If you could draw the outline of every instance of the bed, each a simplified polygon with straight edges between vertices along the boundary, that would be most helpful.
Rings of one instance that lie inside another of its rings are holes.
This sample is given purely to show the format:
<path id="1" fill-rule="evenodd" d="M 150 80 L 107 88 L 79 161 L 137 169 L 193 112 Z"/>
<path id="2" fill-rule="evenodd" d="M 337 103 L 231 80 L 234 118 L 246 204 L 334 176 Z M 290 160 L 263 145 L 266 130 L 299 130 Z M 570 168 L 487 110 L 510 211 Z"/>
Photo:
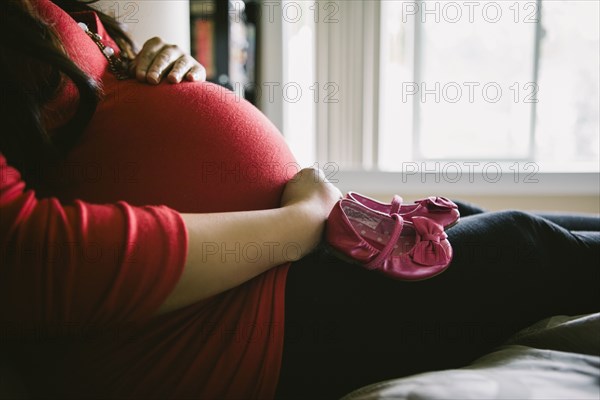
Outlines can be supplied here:
<path id="1" fill-rule="evenodd" d="M 539 322 L 513 336 L 507 343 L 469 365 L 460 369 L 430 372 L 373 384 L 357 390 L 343 397 L 344 400 L 404 399 L 408 400 L 459 399 L 495 400 L 516 399 L 520 400 L 537 399 L 566 399 L 570 400 L 591 399 L 600 400 L 600 313 L 573 317 L 557 316 Z M 0 362 L 0 399 L 28 398 L 27 391 L 20 379 L 12 371 L 9 365 Z"/>
<path id="2" fill-rule="evenodd" d="M 567 399 L 571 400 L 588 399 L 600 400 L 600 313 L 579 316 L 557 316 L 543 320 L 521 331 L 512 337 L 503 346 L 460 369 L 437 371 L 376 383 L 357 390 L 343 397 L 344 400 L 404 399 L 408 400 L 445 399 L 492 399 L 496 400 L 515 399 L 523 400 L 532 399 Z"/>

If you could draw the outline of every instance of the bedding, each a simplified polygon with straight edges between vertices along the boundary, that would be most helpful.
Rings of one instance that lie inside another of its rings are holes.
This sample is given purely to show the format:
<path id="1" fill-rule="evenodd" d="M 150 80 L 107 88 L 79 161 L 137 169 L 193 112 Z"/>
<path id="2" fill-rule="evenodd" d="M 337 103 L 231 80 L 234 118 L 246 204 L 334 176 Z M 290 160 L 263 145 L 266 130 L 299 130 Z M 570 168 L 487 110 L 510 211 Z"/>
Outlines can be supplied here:
<path id="1" fill-rule="evenodd" d="M 357 390 L 345 396 L 342 400 L 408 399 L 412 400 L 469 399 L 484 400 L 527 399 L 593 399 L 600 400 L 600 313 L 574 317 L 556 316 L 539 322 L 513 336 L 505 345 L 475 361 L 470 365 L 460 369 L 432 372 L 373 384 Z M 29 398 L 23 383 L 7 364 L 0 362 L 0 399 Z"/>
<path id="2" fill-rule="evenodd" d="M 430 372 L 373 384 L 357 390 L 343 397 L 344 400 L 407 399 L 414 400 L 463 399 L 494 400 L 517 399 L 521 400 L 536 399 L 600 399 L 600 313 L 571 317 L 563 316 L 555 316 L 539 322 L 514 335 L 502 346 L 475 361 L 470 365 L 459 369 Z"/>

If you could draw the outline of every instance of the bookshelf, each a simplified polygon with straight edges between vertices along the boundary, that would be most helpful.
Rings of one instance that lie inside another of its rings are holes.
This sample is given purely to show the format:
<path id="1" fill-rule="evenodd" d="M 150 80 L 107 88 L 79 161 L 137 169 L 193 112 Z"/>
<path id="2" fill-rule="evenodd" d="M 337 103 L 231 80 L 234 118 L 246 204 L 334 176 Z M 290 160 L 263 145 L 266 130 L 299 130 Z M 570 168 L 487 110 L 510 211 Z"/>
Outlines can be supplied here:
<path id="1" fill-rule="evenodd" d="M 191 45 L 192 55 L 206 68 L 208 81 L 219 84 L 232 90 L 237 94 L 255 104 L 256 100 L 255 84 L 256 80 L 257 62 L 258 12 L 259 5 L 256 1 L 212 0 L 190 0 L 190 17 Z"/>

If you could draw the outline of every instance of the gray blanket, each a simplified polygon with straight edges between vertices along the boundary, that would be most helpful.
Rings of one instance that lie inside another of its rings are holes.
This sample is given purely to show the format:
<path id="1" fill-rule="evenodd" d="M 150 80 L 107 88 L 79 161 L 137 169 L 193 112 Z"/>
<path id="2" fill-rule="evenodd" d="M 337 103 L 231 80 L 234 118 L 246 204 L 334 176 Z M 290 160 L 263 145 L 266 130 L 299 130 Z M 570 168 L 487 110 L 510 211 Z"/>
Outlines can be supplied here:
<path id="1" fill-rule="evenodd" d="M 600 400 L 600 313 L 574 317 L 557 316 L 541 321 L 513 336 L 505 345 L 477 360 L 470 365 L 460 369 L 431 372 L 373 384 L 357 390 L 345 396 L 344 400 L 406 399 L 414 400 L 437 399 L 499 399 L 545 399 L 567 399 L 571 400 L 588 399 Z"/>

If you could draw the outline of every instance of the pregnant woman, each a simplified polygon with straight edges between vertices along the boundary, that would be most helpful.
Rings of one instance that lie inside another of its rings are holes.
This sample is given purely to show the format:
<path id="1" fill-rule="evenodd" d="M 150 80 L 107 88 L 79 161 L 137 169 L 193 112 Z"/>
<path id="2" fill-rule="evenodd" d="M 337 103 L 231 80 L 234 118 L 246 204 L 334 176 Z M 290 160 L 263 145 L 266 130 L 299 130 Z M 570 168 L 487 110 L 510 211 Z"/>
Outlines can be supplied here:
<path id="1" fill-rule="evenodd" d="M 294 157 L 273 125 L 255 108 L 224 89 L 202 81 L 202 69 L 195 61 L 157 39 L 147 42 L 136 57 L 122 30 L 109 18 L 74 0 L 13 0 L 1 2 L 0 80 L 2 84 L 0 154 L 0 324 L 2 328 L 0 357 L 10 360 L 23 378 L 31 397 L 86 398 L 188 398 L 211 399 L 335 398 L 367 383 L 433 369 L 460 366 L 493 347 L 518 329 L 549 315 L 586 313 L 598 310 L 600 229 L 598 218 L 537 216 L 516 212 L 486 213 L 461 203 L 462 222 L 446 231 L 455 253 L 450 269 L 439 276 L 422 282 L 399 282 L 343 262 L 319 248 L 326 220 L 341 194 L 318 170 L 297 170 Z M 120 62 L 127 54 L 133 61 L 129 69 Z"/>

